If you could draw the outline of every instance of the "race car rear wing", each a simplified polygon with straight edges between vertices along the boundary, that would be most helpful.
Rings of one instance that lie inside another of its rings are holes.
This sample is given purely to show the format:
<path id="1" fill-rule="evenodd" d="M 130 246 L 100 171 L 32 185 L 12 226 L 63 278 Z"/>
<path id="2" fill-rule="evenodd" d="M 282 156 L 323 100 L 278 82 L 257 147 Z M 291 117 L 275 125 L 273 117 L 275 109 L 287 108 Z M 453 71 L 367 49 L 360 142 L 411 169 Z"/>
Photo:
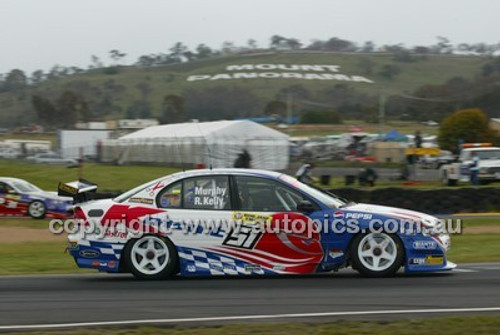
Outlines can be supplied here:
<path id="1" fill-rule="evenodd" d="M 95 196 L 98 185 L 84 179 L 80 179 L 76 181 L 65 183 L 60 182 L 58 185 L 58 195 L 61 196 L 72 197 L 74 204 L 85 202 L 96 198 Z"/>

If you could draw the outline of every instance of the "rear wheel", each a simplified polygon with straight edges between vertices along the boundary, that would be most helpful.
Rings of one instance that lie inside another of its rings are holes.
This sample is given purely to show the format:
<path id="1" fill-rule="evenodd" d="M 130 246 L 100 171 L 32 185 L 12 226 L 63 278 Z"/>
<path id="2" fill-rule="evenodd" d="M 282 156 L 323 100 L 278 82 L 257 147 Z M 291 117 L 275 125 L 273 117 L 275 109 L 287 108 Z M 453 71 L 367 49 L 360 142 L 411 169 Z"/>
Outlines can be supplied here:
<path id="1" fill-rule="evenodd" d="M 364 276 L 375 277 L 384 277 L 394 275 L 402 265 L 404 260 L 404 250 L 401 242 L 397 236 L 381 232 L 383 233 L 376 233 L 360 234 L 355 237 L 351 246 L 351 258 L 353 267 Z"/>
<path id="2" fill-rule="evenodd" d="M 132 241 L 125 253 L 127 263 L 134 276 L 140 279 L 163 279 L 175 274 L 178 262 L 178 256 L 175 247 L 169 239 L 153 235 L 147 235 Z"/>
<path id="3" fill-rule="evenodd" d="M 46 213 L 46 207 L 45 203 L 39 200 L 34 200 L 36 201 L 31 202 L 28 207 L 28 212 L 29 216 L 35 219 L 42 219 L 45 217 Z"/>

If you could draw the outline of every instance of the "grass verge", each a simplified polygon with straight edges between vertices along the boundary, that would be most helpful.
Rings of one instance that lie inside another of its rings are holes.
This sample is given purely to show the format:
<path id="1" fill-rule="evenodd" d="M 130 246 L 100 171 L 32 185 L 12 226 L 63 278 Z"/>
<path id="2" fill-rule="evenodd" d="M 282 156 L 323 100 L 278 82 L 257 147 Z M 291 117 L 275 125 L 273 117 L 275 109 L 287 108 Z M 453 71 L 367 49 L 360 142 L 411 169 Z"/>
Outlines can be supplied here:
<path id="1" fill-rule="evenodd" d="M 52 274 L 75 273 L 82 273 L 87 271 L 77 268 L 73 259 L 65 252 L 66 242 L 22 242 L 24 243 L 4 244 L 0 244 L 0 263 L 2 265 L 0 269 L 0 275 L 14 275 L 37 274 Z"/>
<path id="2" fill-rule="evenodd" d="M 332 334 L 345 335 L 358 334 L 391 335 L 407 334 L 411 335 L 432 334 L 448 335 L 463 334 L 498 334 L 500 330 L 500 315 L 488 316 L 443 317 L 393 321 L 388 322 L 374 321 L 342 321 L 326 323 L 286 323 L 244 324 L 207 327 L 140 327 L 118 328 L 87 329 L 31 332 L 22 334 L 63 334 L 74 335 L 87 334 L 91 335 L 104 334 L 115 335 L 134 334 L 209 335 L 227 335 L 231 334 L 256 335 L 264 334 L 274 335 L 283 334 L 292 335 L 321 334 L 325 335 Z"/>
<path id="3" fill-rule="evenodd" d="M 447 255 L 450 260 L 456 263 L 494 262 L 500 262 L 500 248 L 497 247 L 500 245 L 500 234 L 464 234 L 462 235 L 456 235 L 452 236 L 452 245 Z"/>
<path id="4" fill-rule="evenodd" d="M 160 177 L 179 171 L 179 169 L 166 167 L 152 166 L 118 166 L 95 164 L 85 164 L 82 170 L 84 178 L 98 184 L 100 190 L 120 190 L 125 191 L 142 184 Z M 24 179 L 48 191 L 56 191 L 58 183 L 76 180 L 78 178 L 79 168 L 67 168 L 63 166 L 59 166 L 35 164 L 28 164 L 23 162 L 9 161 L 4 160 L 0 162 L 0 176 L 14 177 Z"/>

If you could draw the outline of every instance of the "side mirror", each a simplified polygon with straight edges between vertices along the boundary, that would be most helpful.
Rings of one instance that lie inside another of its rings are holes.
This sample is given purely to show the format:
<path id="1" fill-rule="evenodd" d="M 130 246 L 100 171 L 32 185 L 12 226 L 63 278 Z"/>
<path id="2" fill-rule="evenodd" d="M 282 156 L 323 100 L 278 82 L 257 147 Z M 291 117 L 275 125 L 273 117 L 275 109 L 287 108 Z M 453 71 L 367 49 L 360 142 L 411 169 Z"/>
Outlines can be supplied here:
<path id="1" fill-rule="evenodd" d="M 302 200 L 297 206 L 297 211 L 306 213 L 310 213 L 316 210 L 316 208 L 314 205 L 314 204 L 307 200 Z"/>

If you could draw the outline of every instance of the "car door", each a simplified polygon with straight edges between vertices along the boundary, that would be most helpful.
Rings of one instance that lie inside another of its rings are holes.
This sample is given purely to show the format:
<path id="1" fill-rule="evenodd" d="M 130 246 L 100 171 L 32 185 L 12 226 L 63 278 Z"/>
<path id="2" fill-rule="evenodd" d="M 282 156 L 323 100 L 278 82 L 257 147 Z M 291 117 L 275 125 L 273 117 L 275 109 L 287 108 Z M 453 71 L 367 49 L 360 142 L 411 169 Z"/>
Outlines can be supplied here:
<path id="1" fill-rule="evenodd" d="M 173 183 L 164 188 L 157 196 L 157 206 L 166 210 L 168 217 L 170 236 L 176 246 L 187 252 L 201 249 L 205 250 L 221 245 L 225 234 L 225 229 L 233 215 L 229 179 L 228 175 L 208 175 L 188 178 Z"/>
<path id="2" fill-rule="evenodd" d="M 238 225 L 228 233 L 220 250 L 230 255 L 240 257 L 248 261 L 262 272 L 270 271 L 276 273 L 310 273 L 315 271 L 323 256 L 323 249 L 321 245 L 320 236 L 316 229 L 312 229 L 314 222 L 304 213 L 298 212 L 297 207 L 302 201 L 309 201 L 314 208 L 314 201 L 303 194 L 274 179 L 251 176 L 233 176 L 236 207 L 233 217 Z M 259 231 L 255 226 L 265 227 Z"/>

